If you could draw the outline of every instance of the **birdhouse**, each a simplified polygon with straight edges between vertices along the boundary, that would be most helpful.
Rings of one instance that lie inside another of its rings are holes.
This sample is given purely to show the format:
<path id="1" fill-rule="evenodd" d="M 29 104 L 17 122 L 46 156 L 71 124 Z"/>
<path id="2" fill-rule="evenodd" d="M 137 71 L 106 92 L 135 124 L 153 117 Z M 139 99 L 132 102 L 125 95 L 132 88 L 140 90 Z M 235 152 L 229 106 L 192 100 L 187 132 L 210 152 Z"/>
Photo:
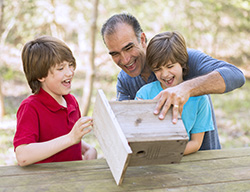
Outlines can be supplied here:
<path id="1" fill-rule="evenodd" d="M 153 115 L 153 111 L 157 102 L 154 100 L 137 100 L 115 101 L 108 101 L 103 91 L 98 89 L 98 91 L 93 113 L 93 129 L 117 185 L 121 184 L 124 178 L 128 166 L 138 166 L 164 164 L 179 163 L 183 155 L 188 139 L 188 135 L 180 117 L 176 125 L 172 123 L 172 108 L 167 114 L 164 120 L 159 120 L 157 115 Z"/>

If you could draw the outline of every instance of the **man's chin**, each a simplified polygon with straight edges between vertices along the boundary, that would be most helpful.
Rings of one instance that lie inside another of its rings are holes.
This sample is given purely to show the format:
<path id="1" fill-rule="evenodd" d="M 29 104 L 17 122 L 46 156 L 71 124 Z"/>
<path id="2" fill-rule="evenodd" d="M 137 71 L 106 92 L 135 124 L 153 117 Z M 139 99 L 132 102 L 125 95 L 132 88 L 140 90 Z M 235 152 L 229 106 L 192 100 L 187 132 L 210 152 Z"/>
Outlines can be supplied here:
<path id="1" fill-rule="evenodd" d="M 140 72 L 133 71 L 133 72 L 128 71 L 124 71 L 131 77 L 136 77 L 140 75 Z"/>

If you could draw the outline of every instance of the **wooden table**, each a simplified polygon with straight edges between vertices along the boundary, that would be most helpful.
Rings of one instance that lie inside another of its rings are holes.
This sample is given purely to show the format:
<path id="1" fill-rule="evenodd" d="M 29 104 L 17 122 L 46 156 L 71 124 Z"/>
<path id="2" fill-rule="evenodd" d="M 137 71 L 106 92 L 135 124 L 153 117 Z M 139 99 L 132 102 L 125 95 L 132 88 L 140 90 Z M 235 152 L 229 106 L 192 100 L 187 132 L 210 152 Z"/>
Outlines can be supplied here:
<path id="1" fill-rule="evenodd" d="M 126 172 L 125 178 L 121 186 L 117 186 L 113 178 L 105 159 L 101 159 L 89 161 L 63 162 L 59 163 L 52 163 L 36 165 L 32 165 L 24 168 L 17 166 L 8 166 L 0 167 L 0 191 L 9 192 L 49 191 L 56 192 L 71 191 L 69 192 L 80 191 L 90 191 L 99 192 L 106 191 L 110 192 L 115 191 L 139 191 L 143 192 L 156 191 L 171 191 L 175 192 L 186 191 L 197 192 L 206 191 L 216 192 L 227 191 L 250 191 L 250 148 L 235 148 L 231 149 L 202 151 L 183 157 L 181 164 L 174 164 L 151 166 L 129 167 Z"/>

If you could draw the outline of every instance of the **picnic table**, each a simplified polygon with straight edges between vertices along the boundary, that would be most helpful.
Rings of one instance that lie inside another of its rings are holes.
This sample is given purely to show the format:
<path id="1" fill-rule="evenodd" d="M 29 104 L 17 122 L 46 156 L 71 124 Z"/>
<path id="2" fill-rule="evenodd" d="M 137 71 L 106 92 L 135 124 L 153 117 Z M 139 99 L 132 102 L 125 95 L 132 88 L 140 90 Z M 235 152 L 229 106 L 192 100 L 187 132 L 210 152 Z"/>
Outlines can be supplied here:
<path id="1" fill-rule="evenodd" d="M 218 192 L 225 191 L 250 191 L 250 147 L 244 148 L 237 148 L 217 150 L 202 151 L 183 157 L 180 164 L 156 165 L 129 167 L 126 172 L 123 183 L 118 187 L 104 158 L 100 159 L 88 161 L 79 161 L 52 163 L 33 165 L 22 167 L 16 165 L 12 166 L 4 166 L 0 167 L 0 191 L 9 192 L 27 192 L 46 191 L 59 192 L 68 191 L 72 192 L 77 191 L 90 191 L 99 192 L 106 191 L 110 192 L 115 191 L 139 191 L 143 192 L 156 191 L 170 191 L 174 192 L 187 191 L 197 192 L 206 191 L 214 191 Z"/>

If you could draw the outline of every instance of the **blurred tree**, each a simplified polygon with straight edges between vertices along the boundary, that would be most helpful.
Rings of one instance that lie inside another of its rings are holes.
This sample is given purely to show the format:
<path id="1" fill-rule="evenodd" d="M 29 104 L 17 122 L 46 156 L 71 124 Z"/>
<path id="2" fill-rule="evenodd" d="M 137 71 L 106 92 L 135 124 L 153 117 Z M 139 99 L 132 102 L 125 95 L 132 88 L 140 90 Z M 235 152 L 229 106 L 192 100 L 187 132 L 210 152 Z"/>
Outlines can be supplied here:
<path id="1" fill-rule="evenodd" d="M 98 8 L 99 0 L 94 0 L 93 5 L 93 14 L 91 20 L 91 36 L 90 40 L 91 40 L 90 44 L 91 48 L 91 52 L 89 57 L 90 59 L 90 65 L 87 65 L 87 71 L 85 80 L 85 84 L 83 88 L 83 93 L 82 100 L 81 105 L 82 103 L 82 115 L 85 116 L 86 116 L 89 110 L 89 107 L 91 102 L 91 98 L 93 90 L 93 85 L 95 73 L 95 51 L 96 33 L 96 26 L 98 15 Z"/>
<path id="2" fill-rule="evenodd" d="M 2 77 L 0 77 L 0 121 L 1 121 L 5 113 L 4 102 L 4 97 L 2 91 Z M 4 10 L 4 0 L 0 0 L 0 37 L 2 37 L 3 24 Z M 0 48 L 0 66 L 2 66 L 2 45 Z"/>
<path id="3" fill-rule="evenodd" d="M 36 36 L 45 35 L 52 35 L 62 39 L 70 46 L 77 60 L 78 68 L 84 73 L 83 78 L 87 78 L 83 87 L 83 96 L 81 100 L 81 105 L 89 108 L 90 100 L 89 100 L 93 87 L 94 73 L 100 80 L 105 81 L 105 75 L 109 77 L 110 71 L 110 67 L 102 67 L 113 65 L 106 48 L 101 38 L 100 31 L 102 25 L 112 14 L 123 12 L 128 12 L 136 16 L 140 22 L 149 40 L 154 34 L 168 30 L 178 30 L 183 34 L 187 41 L 187 45 L 192 48 L 201 49 L 205 52 L 215 57 L 223 59 L 231 62 L 238 66 L 247 67 L 250 61 L 250 56 L 249 47 L 250 41 L 249 37 L 250 25 L 250 2 L 245 0 L 230 0 L 226 1 L 220 0 L 154 0 L 150 1 L 144 0 L 136 0 L 132 1 L 120 0 L 116 1 L 110 0 L 102 0 L 99 4 L 98 12 L 100 16 L 96 22 L 96 31 L 92 33 L 94 13 L 93 2 L 85 0 L 82 1 L 70 0 L 0 0 L 0 3 L 4 4 L 4 18 L 2 15 L 2 29 L 1 42 L 6 54 L 1 61 L 0 67 L 4 64 L 18 69 L 17 64 L 9 60 L 10 49 L 19 52 L 24 44 Z M 93 47 L 91 45 L 93 34 L 96 35 L 95 48 L 96 54 L 92 53 Z M 95 66 L 92 65 L 93 57 L 95 57 Z"/>

